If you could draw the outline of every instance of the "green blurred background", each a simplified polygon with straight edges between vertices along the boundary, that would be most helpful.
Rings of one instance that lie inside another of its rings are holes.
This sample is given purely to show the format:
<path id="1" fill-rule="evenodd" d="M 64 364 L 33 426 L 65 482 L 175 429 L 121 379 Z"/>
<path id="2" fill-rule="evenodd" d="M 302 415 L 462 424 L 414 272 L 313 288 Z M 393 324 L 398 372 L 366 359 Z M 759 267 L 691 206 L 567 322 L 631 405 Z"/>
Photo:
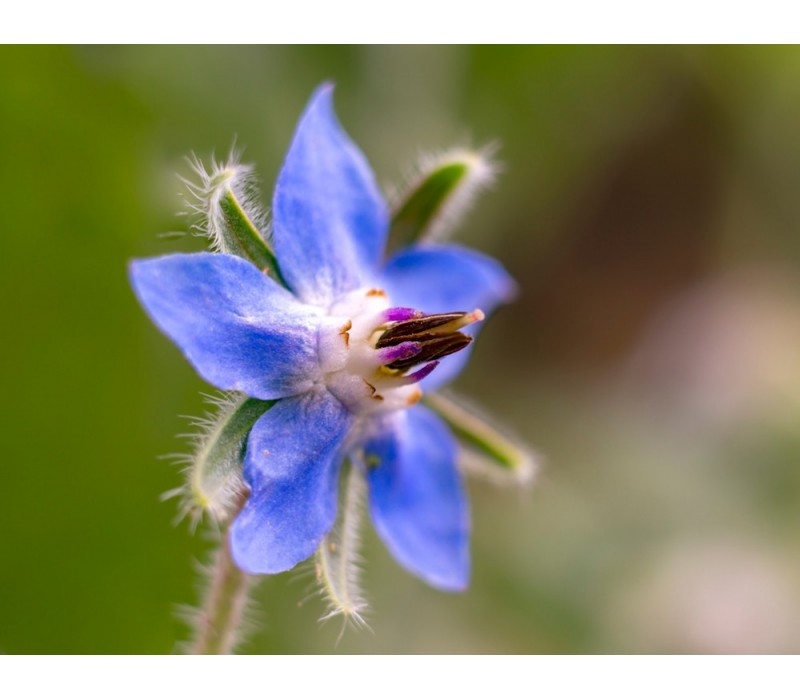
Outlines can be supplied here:
<path id="1" fill-rule="evenodd" d="M 0 348 L 3 383 L 0 573 L 0 653 L 169 653 L 187 632 L 174 615 L 176 605 L 197 602 L 195 564 L 208 556 L 209 538 L 173 523 L 177 507 L 158 496 L 181 483 L 176 467 L 157 456 L 183 451 L 188 416 L 202 413 L 204 384 L 137 306 L 126 280 L 127 259 L 201 247 L 198 239 L 165 240 L 156 234 L 185 229 L 175 173 L 187 174 L 184 155 L 225 154 L 235 138 L 262 177 L 266 201 L 296 121 L 313 88 L 325 78 L 336 81 L 339 116 L 388 189 L 420 154 L 453 144 L 499 142 L 504 174 L 461 225 L 459 239 L 501 258 L 522 285 L 521 298 L 493 318 L 456 388 L 484 406 L 545 458 L 536 487 L 525 493 L 471 482 L 474 574 L 469 593 L 452 597 L 432 590 L 398 568 L 366 526 L 365 585 L 372 603 L 371 632 L 348 632 L 337 647 L 338 623 L 318 624 L 322 603 L 308 595 L 311 578 L 289 574 L 263 581 L 258 592 L 258 628 L 242 651 L 295 653 L 800 652 L 800 194 L 800 48 L 410 47 L 307 47 L 0 48 L 0 184 L 7 205 L 0 206 L 0 291 L 6 328 Z"/>

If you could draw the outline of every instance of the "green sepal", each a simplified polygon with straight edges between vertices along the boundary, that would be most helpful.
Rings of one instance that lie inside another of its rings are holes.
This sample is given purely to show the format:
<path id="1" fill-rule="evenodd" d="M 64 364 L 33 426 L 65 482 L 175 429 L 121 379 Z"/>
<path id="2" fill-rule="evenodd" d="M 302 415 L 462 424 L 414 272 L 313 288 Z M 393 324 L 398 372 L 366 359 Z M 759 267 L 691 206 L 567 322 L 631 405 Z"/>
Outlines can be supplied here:
<path id="1" fill-rule="evenodd" d="M 224 402 L 216 419 L 207 422 L 205 435 L 200 436 L 194 458 L 190 468 L 187 492 L 190 501 L 189 506 L 208 511 L 217 519 L 225 519 L 235 507 L 243 489 L 242 470 L 248 435 L 254 424 L 277 401 L 267 401 L 236 395 L 230 403 Z"/>
<path id="2" fill-rule="evenodd" d="M 358 463 L 348 460 L 344 461 L 340 478 L 339 501 L 336 520 L 332 529 L 323 539 L 315 555 L 315 565 L 316 577 L 328 608 L 321 619 L 326 620 L 341 614 L 345 621 L 357 627 L 364 624 L 363 615 L 367 606 L 360 585 L 360 570 L 358 566 L 360 542 L 360 528 L 364 507 L 366 483 L 360 463 L 361 455 L 357 454 L 353 456 Z"/>
<path id="3" fill-rule="evenodd" d="M 466 450 L 469 460 L 470 471 L 475 471 L 476 466 L 480 471 L 489 471 L 485 476 L 503 481 L 513 480 L 518 483 L 527 483 L 532 479 L 536 470 L 536 461 L 530 451 L 456 401 L 439 393 L 424 395 L 423 402 L 446 422 Z"/>
<path id="4" fill-rule="evenodd" d="M 272 276 L 280 283 L 284 284 L 273 252 L 270 248 L 230 186 L 226 186 L 219 196 L 218 205 L 220 210 L 219 229 L 218 235 L 221 243 L 220 248 L 224 252 L 248 259 L 264 272 Z"/>
<path id="5" fill-rule="evenodd" d="M 476 191 L 487 184 L 493 177 L 494 169 L 489 160 L 481 152 L 453 151 L 433 159 L 429 158 L 419 166 L 418 173 L 396 199 L 392 212 L 390 236 L 394 245 L 402 246 L 432 238 L 441 238 L 456 221 L 470 203 Z"/>
<path id="6" fill-rule="evenodd" d="M 274 252 L 270 244 L 270 233 L 267 212 L 260 204 L 258 183 L 253 167 L 240 162 L 238 155 L 234 150 L 226 162 L 212 161 L 209 170 L 198 157 L 189 158 L 189 163 L 196 175 L 196 179 L 181 178 L 187 189 L 187 203 L 194 220 L 193 228 L 198 234 L 209 238 L 213 250 L 245 258 L 285 287 Z"/>

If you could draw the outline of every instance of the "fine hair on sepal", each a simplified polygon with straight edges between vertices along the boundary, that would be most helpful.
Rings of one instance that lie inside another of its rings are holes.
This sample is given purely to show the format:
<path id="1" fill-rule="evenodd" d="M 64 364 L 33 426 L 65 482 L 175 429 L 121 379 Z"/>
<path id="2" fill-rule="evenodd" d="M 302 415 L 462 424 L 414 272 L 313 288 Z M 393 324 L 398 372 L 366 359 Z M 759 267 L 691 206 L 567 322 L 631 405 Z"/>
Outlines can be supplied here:
<path id="1" fill-rule="evenodd" d="M 459 147 L 420 155 L 414 165 L 408 169 L 401 186 L 391 189 L 388 196 L 392 215 L 392 236 L 394 245 L 403 245 L 414 243 L 439 242 L 447 239 L 461 221 L 480 193 L 491 186 L 501 168 L 494 157 L 499 148 L 497 144 L 493 143 L 478 149 Z"/>
<path id="2" fill-rule="evenodd" d="M 343 634 L 348 623 L 356 628 L 368 627 L 364 617 L 367 606 L 360 583 L 361 573 L 361 527 L 365 505 L 366 482 L 357 455 L 345 462 L 341 480 L 340 503 L 336 522 L 333 529 L 323 539 L 314 557 L 315 575 L 321 594 L 327 605 L 327 610 L 319 620 L 323 622 L 338 616 L 342 616 L 343 622 L 339 640 Z"/>
<path id="3" fill-rule="evenodd" d="M 459 469 L 468 478 L 482 481 L 500 488 L 517 488 L 526 491 L 534 486 L 538 481 L 541 473 L 542 463 L 538 455 L 530 453 L 526 455 L 526 461 L 522 463 L 518 469 L 512 471 L 499 467 L 497 462 L 487 457 L 484 453 L 459 443 L 457 462 Z"/>
<path id="4" fill-rule="evenodd" d="M 456 436 L 459 445 L 458 466 L 467 476 L 479 478 L 498 486 L 531 487 L 540 471 L 542 463 L 541 457 L 504 426 L 500 426 L 472 401 L 447 391 L 427 394 L 423 402 L 444 420 Z"/>
<path id="5" fill-rule="evenodd" d="M 212 251 L 235 255 L 248 260 L 281 283 L 283 282 L 273 250 L 270 220 L 267 211 L 261 203 L 260 185 L 253 166 L 241 162 L 240 154 L 236 149 L 232 149 L 226 161 L 217 161 L 212 157 L 208 168 L 196 154 L 187 159 L 193 174 L 192 178 L 180 177 L 185 189 L 184 195 L 193 234 L 208 239 Z"/>
<path id="6" fill-rule="evenodd" d="M 274 402 L 258 401 L 238 392 L 225 392 L 219 395 L 204 395 L 205 400 L 213 407 L 202 416 L 188 418 L 195 431 L 181 436 L 189 440 L 192 450 L 188 455 L 173 455 L 175 461 L 183 464 L 184 485 L 165 494 L 162 498 L 176 497 L 180 498 L 178 520 L 188 518 L 193 531 L 204 514 L 208 514 L 212 522 L 218 525 L 228 520 L 233 514 L 246 489 L 242 476 L 242 466 L 248 433 L 254 423 Z"/>
<path id="7" fill-rule="evenodd" d="M 268 212 L 261 202 L 260 182 L 257 176 L 253 165 L 241 162 L 242 151 L 234 146 L 225 160 L 217 160 L 212 154 L 208 167 L 196 153 L 188 156 L 186 160 L 192 172 L 192 177 L 178 176 L 185 187 L 184 197 L 187 207 L 186 213 L 192 218 L 192 233 L 209 238 L 213 250 L 221 252 L 230 252 L 225 249 L 226 243 L 222 236 L 224 224 L 219 206 L 219 198 L 229 188 L 241 203 L 247 214 L 266 242 L 270 241 L 270 224 Z"/>

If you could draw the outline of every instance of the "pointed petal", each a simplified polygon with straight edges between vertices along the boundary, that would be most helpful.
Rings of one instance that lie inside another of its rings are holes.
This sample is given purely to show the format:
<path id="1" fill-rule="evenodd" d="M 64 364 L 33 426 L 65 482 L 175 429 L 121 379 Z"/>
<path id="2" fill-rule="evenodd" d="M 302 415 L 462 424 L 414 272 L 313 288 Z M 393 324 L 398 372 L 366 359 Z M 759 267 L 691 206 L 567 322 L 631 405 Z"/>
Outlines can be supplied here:
<path id="1" fill-rule="evenodd" d="M 398 562 L 431 585 L 444 590 L 457 591 L 466 589 L 469 577 L 469 518 L 466 494 L 455 463 L 456 447 L 453 437 L 442 421 L 427 409 L 418 406 L 403 413 L 394 414 L 380 420 L 372 437 L 366 441 L 364 448 L 370 489 L 370 510 L 375 529 Z"/>
<path id="2" fill-rule="evenodd" d="M 511 300 L 516 293 L 516 284 L 499 262 L 490 257 L 473 250 L 453 245 L 431 245 L 402 250 L 389 260 L 383 272 L 381 285 L 387 292 L 394 305 L 412 307 L 427 313 L 444 313 L 454 311 L 470 311 L 478 307 L 488 315 L 498 306 Z M 441 364 L 421 385 L 429 391 L 439 387 L 455 378 L 466 363 L 471 351 L 470 347 L 442 359 Z M 470 326 L 467 332 L 475 336 L 481 324 Z"/>
<path id="3" fill-rule="evenodd" d="M 273 204 L 273 239 L 282 275 L 291 288 L 304 300 L 322 304 L 358 287 L 370 283 L 384 249 L 388 226 L 388 210 L 367 161 L 340 126 L 333 109 L 331 85 L 323 85 L 312 97 L 301 119 L 276 185 Z"/>
<path id="4" fill-rule="evenodd" d="M 288 292 L 248 262 L 240 258 L 223 254 L 200 253 L 173 255 L 131 262 L 130 277 L 137 296 L 145 309 L 160 329 L 175 342 L 205 381 L 225 390 L 238 390 L 258 399 L 273 399 L 295 394 L 310 388 L 318 372 L 317 345 L 318 309 L 300 303 Z"/>
<path id="5" fill-rule="evenodd" d="M 252 490 L 244 508 L 231 526 L 231 545 L 234 561 L 242 570 L 256 574 L 271 574 L 288 570 L 312 555 L 325 535 L 333 527 L 336 511 L 338 473 L 341 461 L 341 445 L 353 418 L 342 404 L 324 389 L 320 389 L 280 401 L 257 421 L 249 436 L 243 477 Z"/>

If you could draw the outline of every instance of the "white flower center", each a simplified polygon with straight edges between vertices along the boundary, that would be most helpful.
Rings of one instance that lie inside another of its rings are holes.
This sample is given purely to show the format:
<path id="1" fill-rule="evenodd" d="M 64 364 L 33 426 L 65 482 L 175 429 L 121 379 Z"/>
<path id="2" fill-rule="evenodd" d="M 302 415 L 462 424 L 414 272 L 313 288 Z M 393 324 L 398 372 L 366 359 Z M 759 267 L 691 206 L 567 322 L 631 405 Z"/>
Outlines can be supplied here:
<path id="1" fill-rule="evenodd" d="M 386 293 L 377 289 L 361 289 L 347 295 L 333 304 L 321 322 L 318 339 L 320 364 L 324 382 L 329 390 L 355 414 L 397 411 L 410 407 L 422 398 L 422 390 L 414 377 L 400 371 L 387 369 L 387 350 L 376 349 L 375 344 L 389 321 L 387 313 L 391 305 Z"/>

